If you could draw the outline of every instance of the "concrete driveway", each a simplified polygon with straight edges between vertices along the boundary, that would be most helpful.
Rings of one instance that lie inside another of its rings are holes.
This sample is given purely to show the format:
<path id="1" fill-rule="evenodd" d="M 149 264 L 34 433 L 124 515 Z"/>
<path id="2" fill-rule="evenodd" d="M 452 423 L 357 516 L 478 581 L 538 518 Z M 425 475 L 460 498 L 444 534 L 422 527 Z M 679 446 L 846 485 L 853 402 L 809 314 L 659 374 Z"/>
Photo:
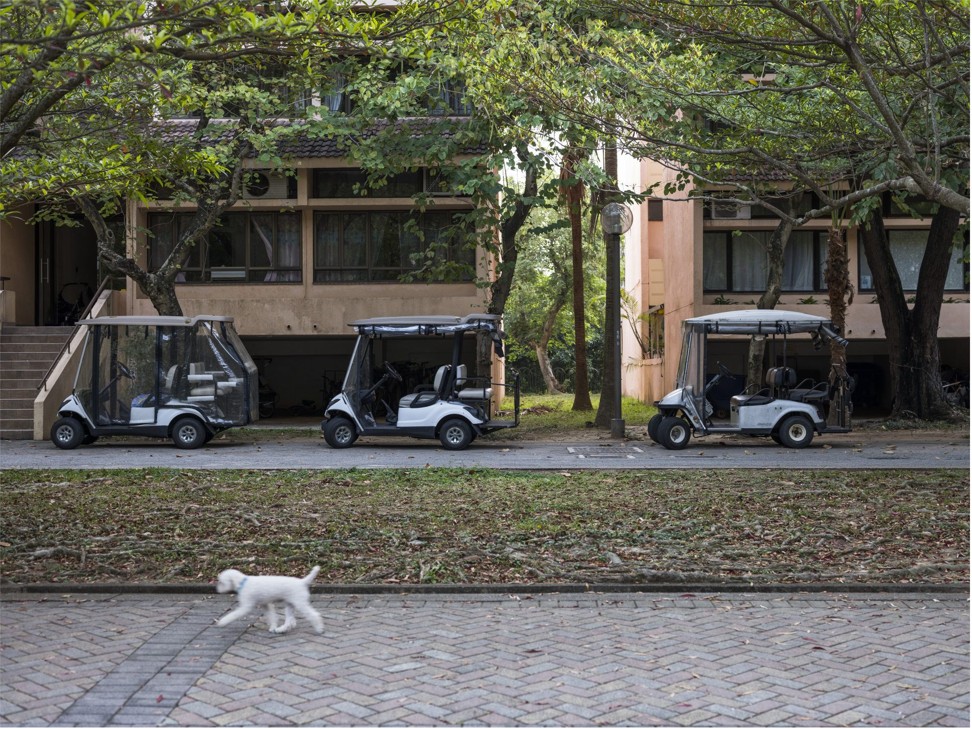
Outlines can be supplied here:
<path id="1" fill-rule="evenodd" d="M 422 468 L 427 467 L 494 468 L 506 470 L 561 469 L 669 469 L 729 468 L 870 469 L 969 469 L 970 461 L 968 432 L 865 431 L 816 437 L 808 449 L 796 450 L 780 447 L 768 439 L 739 436 L 712 436 L 694 439 L 683 451 L 670 451 L 646 439 L 616 440 L 594 432 L 577 441 L 505 441 L 489 436 L 478 439 L 466 451 L 448 452 L 435 441 L 404 438 L 361 438 L 351 448 L 338 450 L 327 447 L 315 426 L 279 431 L 265 427 L 235 432 L 195 451 L 180 450 L 163 440 L 110 438 L 70 451 L 61 451 L 47 441 L 3 441 L 0 445 L 0 469 L 136 468 L 151 467 L 215 469 L 237 468 L 274 469 Z"/>

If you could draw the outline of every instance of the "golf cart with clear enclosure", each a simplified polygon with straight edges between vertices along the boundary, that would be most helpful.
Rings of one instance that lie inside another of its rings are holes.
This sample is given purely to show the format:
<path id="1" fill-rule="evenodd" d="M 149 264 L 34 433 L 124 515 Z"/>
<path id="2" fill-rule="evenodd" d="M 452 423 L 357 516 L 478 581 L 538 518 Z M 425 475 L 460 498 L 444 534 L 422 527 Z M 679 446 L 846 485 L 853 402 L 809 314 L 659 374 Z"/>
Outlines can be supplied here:
<path id="1" fill-rule="evenodd" d="M 508 384 L 470 375 L 470 363 L 463 359 L 463 344 L 475 343 L 483 354 L 475 359 L 490 361 L 489 342 L 498 357 L 504 357 L 499 315 L 473 314 L 464 317 L 426 316 L 376 318 L 356 321 L 351 324 L 358 335 L 340 392 L 327 405 L 322 428 L 324 439 L 332 448 L 350 447 L 359 436 L 408 436 L 439 440 L 445 449 L 463 450 L 478 436 L 519 425 L 519 377 L 513 373 L 514 420 L 493 419 L 493 398 L 500 388 L 510 389 Z"/>
<path id="2" fill-rule="evenodd" d="M 200 447 L 221 431 L 257 420 L 258 404 L 257 369 L 235 331 L 232 318 L 215 316 L 178 317 L 174 316 L 118 316 L 82 320 L 78 324 L 87 330 L 72 394 L 59 406 L 59 418 L 51 428 L 51 439 L 58 448 L 71 449 L 104 436 L 121 435 L 171 438 L 176 446 L 187 450 Z"/>
<path id="3" fill-rule="evenodd" d="M 776 443 L 793 448 L 803 448 L 810 444 L 815 434 L 849 432 L 851 428 L 851 392 L 854 386 L 845 368 L 831 364 L 829 376 L 821 381 L 806 376 L 799 378 L 796 367 L 788 360 L 787 343 L 793 335 L 808 335 L 815 349 L 820 349 L 828 339 L 846 348 L 847 340 L 841 337 L 828 319 L 804 313 L 774 310 L 750 310 L 728 312 L 686 319 L 683 323 L 683 342 L 675 390 L 655 403 L 658 411 L 648 422 L 648 437 L 671 450 L 686 448 L 692 434 L 738 433 L 756 436 L 770 436 Z M 717 410 L 712 403 L 712 394 L 721 383 L 739 378 L 722 362 L 716 362 L 717 371 L 710 371 L 709 353 L 714 341 L 728 336 L 769 338 L 778 365 L 767 369 L 764 387 L 754 392 L 736 390 L 729 398 L 729 422 L 719 421 L 713 417 Z"/>

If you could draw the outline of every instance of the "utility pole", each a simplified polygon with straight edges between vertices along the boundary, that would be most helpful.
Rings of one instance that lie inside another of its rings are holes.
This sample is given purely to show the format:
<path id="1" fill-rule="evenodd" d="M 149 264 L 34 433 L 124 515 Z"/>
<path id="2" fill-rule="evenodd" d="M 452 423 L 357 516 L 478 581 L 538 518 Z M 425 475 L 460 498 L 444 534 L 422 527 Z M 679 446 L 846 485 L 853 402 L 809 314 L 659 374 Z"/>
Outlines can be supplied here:
<path id="1" fill-rule="evenodd" d="M 611 201 L 611 192 L 617 192 L 617 147 L 612 139 L 605 144 L 605 174 L 611 181 L 612 190 L 606 195 L 609 201 L 601 210 L 601 223 L 605 241 L 606 255 L 606 279 L 604 372 L 613 376 L 604 378 L 599 409 L 596 421 L 603 426 L 608 418 L 612 437 L 623 438 L 625 430 L 625 423 L 622 417 L 621 398 L 621 273 L 620 269 L 621 253 L 621 235 L 631 227 L 632 215 L 629 209 L 620 203 Z"/>
<path id="2" fill-rule="evenodd" d="M 613 390 L 610 394 L 611 400 L 611 415 L 610 428 L 612 437 L 623 438 L 625 431 L 625 422 L 622 417 L 621 395 L 622 391 L 621 342 L 621 284 L 620 263 L 621 237 L 630 227 L 632 220 L 632 214 L 626 206 L 612 201 L 603 207 L 601 213 L 601 223 L 607 251 L 605 333 L 605 346 L 610 341 L 612 346 L 605 348 L 611 350 L 610 354 L 605 353 L 605 364 L 610 366 L 613 373 Z M 608 397 L 609 393 L 602 391 L 602 398 Z"/>

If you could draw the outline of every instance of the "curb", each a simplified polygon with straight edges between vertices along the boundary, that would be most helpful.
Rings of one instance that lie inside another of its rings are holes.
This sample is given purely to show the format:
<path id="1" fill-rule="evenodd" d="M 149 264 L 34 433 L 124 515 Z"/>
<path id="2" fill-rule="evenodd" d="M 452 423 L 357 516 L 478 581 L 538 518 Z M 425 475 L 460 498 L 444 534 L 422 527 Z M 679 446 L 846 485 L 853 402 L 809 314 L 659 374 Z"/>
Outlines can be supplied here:
<path id="1" fill-rule="evenodd" d="M 714 583 L 592 583 L 536 584 L 514 583 L 488 584 L 359 584 L 338 583 L 314 585 L 310 590 L 315 594 L 383 595 L 536 594 L 564 593 L 569 594 L 594 593 L 679 593 L 844 593 L 867 594 L 969 594 L 969 583 L 935 583 L 882 584 L 850 583 L 786 584 Z M 8 584 L 0 586 L 0 596 L 20 594 L 64 594 L 107 593 L 145 595 L 172 594 L 215 594 L 214 584 L 205 583 L 166 584 L 156 583 L 135 584 L 109 583 L 73 584 L 38 583 L 24 585 Z"/>

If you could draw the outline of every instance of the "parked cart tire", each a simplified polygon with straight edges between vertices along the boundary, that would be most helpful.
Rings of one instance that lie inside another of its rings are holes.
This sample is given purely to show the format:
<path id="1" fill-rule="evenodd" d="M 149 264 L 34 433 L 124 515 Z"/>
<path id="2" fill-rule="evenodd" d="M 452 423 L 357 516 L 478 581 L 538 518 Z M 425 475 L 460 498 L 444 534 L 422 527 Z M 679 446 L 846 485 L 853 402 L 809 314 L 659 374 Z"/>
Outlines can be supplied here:
<path id="1" fill-rule="evenodd" d="M 649 419 L 647 426 L 647 432 L 650 439 L 657 443 L 659 442 L 658 431 L 660 425 L 665 416 L 661 413 L 657 413 Z"/>
<path id="2" fill-rule="evenodd" d="M 452 418 L 447 420 L 442 424 L 439 434 L 440 441 L 444 448 L 448 450 L 461 450 L 467 448 L 473 439 L 473 432 L 471 427 L 468 422 L 460 418 Z"/>
<path id="3" fill-rule="evenodd" d="M 358 434 L 354 424 L 350 419 L 343 417 L 332 417 L 325 422 L 322 428 L 324 438 L 328 445 L 334 448 L 346 448 L 351 446 L 357 440 Z"/>
<path id="4" fill-rule="evenodd" d="M 797 415 L 786 417 L 781 423 L 778 432 L 778 436 L 782 445 L 791 448 L 806 448 L 811 442 L 814 435 L 814 431 L 812 425 L 805 417 Z"/>
<path id="5" fill-rule="evenodd" d="M 692 431 L 688 423 L 683 418 L 677 417 L 665 416 L 659 424 L 657 434 L 660 443 L 667 449 L 672 450 L 680 450 L 686 448 L 689 443 Z"/>
<path id="6" fill-rule="evenodd" d="M 172 428 L 171 437 L 175 446 L 179 448 L 189 450 L 199 448 L 207 442 L 207 434 L 206 429 L 202 422 L 194 417 L 182 417 L 175 422 Z"/>
<path id="7" fill-rule="evenodd" d="M 51 440 L 58 448 L 66 450 L 73 449 L 82 444 L 86 436 L 85 428 L 77 419 L 70 417 L 64 417 L 57 420 L 53 425 L 51 429 L 50 436 Z"/>

